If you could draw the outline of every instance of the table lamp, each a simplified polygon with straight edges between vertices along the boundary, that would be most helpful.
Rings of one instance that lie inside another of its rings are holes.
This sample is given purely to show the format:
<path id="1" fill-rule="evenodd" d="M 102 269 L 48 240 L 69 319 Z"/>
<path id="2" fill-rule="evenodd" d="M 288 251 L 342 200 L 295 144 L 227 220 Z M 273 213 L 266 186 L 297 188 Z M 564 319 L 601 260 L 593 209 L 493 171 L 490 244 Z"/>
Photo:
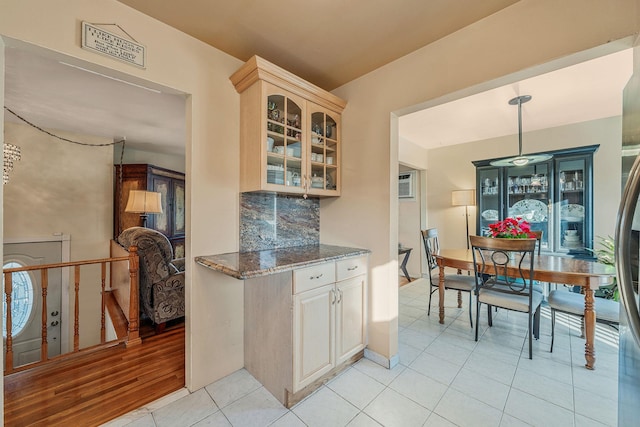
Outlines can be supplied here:
<path id="1" fill-rule="evenodd" d="M 127 204 L 125 208 L 125 212 L 132 213 L 139 213 L 142 220 L 142 226 L 146 228 L 146 223 L 148 214 L 162 213 L 161 193 L 141 190 L 130 190 Z"/>
<path id="2" fill-rule="evenodd" d="M 470 247 L 469 242 L 469 232 L 468 209 L 469 206 L 475 206 L 475 190 L 471 189 L 472 190 L 456 190 L 452 191 L 452 206 L 465 206 L 466 232 L 466 238 L 467 250 Z"/>

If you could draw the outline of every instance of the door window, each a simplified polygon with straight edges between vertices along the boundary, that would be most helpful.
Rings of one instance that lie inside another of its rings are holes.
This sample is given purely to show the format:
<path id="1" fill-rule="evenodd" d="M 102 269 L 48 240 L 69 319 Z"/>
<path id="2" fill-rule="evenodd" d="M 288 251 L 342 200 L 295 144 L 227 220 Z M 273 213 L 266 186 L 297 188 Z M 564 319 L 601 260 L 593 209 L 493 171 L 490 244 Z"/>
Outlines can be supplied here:
<path id="1" fill-rule="evenodd" d="M 12 336 L 18 335 L 26 325 L 30 317 L 34 303 L 34 288 L 32 280 L 27 272 L 18 272 L 12 274 L 12 305 L 11 309 L 12 321 Z M 3 268 L 18 268 L 24 266 L 16 262 L 9 262 L 4 264 Z M 3 320 L 3 337 L 7 337 L 6 328 L 6 322 Z M 3 298 L 4 313 L 7 313 L 6 298 Z M 3 276 L 3 290 L 4 288 L 4 274 Z"/>

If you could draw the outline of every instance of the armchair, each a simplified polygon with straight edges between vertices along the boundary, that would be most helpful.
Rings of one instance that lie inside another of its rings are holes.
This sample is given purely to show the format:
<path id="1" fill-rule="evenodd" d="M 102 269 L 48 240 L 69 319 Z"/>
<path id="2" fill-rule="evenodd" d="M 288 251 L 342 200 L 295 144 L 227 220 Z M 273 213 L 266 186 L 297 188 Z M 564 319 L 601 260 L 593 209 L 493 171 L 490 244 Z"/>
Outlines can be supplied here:
<path id="1" fill-rule="evenodd" d="M 140 312 L 145 315 L 156 325 L 156 329 L 162 331 L 167 321 L 185 316 L 184 267 L 184 259 L 173 259 L 173 250 L 168 238 L 158 231 L 142 227 L 132 227 L 123 231 L 117 238 L 117 242 L 127 249 L 131 246 L 137 246 L 140 263 L 139 281 L 140 295 Z"/>

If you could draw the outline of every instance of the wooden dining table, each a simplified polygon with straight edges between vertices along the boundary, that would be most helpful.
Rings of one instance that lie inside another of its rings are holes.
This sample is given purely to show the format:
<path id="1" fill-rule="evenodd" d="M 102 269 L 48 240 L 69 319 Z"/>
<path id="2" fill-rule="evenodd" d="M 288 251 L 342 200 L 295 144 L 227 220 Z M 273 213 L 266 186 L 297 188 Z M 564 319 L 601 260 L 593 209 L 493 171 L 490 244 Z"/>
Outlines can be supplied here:
<path id="1" fill-rule="evenodd" d="M 585 335 L 586 340 L 585 351 L 586 369 L 595 369 L 595 350 L 594 346 L 596 315 L 594 296 L 594 290 L 602 286 L 612 284 L 616 273 L 615 267 L 600 263 L 594 260 L 573 258 L 568 256 L 540 254 L 535 256 L 533 270 L 533 279 L 542 282 L 573 285 L 583 287 L 585 303 L 584 315 Z M 474 264 L 472 250 L 464 249 L 442 249 L 435 255 L 439 268 L 439 322 L 443 325 L 445 313 L 444 305 L 445 291 L 444 279 L 446 267 L 474 272 Z M 528 278 L 529 269 L 527 264 L 524 278 Z M 517 266 L 514 262 L 513 273 L 518 274 Z"/>

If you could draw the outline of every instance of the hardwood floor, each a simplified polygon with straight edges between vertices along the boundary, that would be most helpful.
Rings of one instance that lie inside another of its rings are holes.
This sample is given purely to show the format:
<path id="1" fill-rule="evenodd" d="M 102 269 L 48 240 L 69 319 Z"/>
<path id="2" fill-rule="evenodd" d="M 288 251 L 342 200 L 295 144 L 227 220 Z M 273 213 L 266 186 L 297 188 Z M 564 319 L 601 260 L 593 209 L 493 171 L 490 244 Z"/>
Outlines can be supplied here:
<path id="1" fill-rule="evenodd" d="M 26 371 L 4 376 L 4 421 L 7 426 L 45 425 L 50 426 L 97 426 L 183 387 L 185 383 L 185 342 L 184 325 L 179 325 L 160 334 L 144 338 L 140 346 L 129 348 L 118 346 L 90 353 L 77 355 L 69 360 L 57 361 Z"/>

